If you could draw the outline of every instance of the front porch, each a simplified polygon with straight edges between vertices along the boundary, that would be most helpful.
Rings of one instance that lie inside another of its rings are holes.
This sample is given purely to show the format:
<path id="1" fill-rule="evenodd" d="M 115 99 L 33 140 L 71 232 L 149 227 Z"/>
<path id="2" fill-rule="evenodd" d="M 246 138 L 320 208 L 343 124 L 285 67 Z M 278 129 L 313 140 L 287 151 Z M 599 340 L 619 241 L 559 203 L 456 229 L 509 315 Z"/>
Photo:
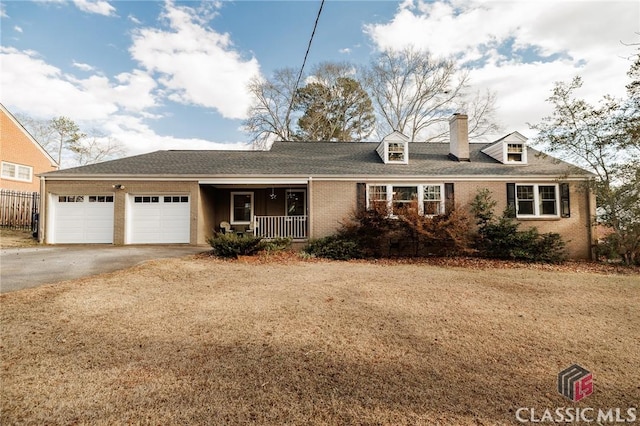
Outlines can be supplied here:
<path id="1" fill-rule="evenodd" d="M 210 183 L 204 184 L 200 183 L 202 229 L 206 232 L 205 238 L 216 232 L 231 232 L 241 235 L 252 234 L 266 239 L 283 238 L 290 238 L 295 241 L 306 241 L 309 237 L 308 192 L 308 185 L 299 183 L 293 184 L 254 184 Z"/>

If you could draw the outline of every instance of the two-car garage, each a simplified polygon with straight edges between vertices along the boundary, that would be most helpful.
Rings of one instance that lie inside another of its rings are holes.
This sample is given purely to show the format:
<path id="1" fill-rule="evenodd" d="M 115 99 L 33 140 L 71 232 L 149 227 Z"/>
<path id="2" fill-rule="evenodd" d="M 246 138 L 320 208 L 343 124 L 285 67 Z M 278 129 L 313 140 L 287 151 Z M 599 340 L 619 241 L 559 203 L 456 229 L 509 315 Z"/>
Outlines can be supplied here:
<path id="1" fill-rule="evenodd" d="M 114 194 L 83 194 L 63 195 L 51 194 L 49 198 L 49 206 L 47 218 L 47 243 L 60 244 L 114 243 L 114 230 L 116 198 Z M 124 244 L 173 244 L 190 242 L 190 218 L 191 198 L 189 194 L 124 194 L 124 214 L 125 231 Z"/>

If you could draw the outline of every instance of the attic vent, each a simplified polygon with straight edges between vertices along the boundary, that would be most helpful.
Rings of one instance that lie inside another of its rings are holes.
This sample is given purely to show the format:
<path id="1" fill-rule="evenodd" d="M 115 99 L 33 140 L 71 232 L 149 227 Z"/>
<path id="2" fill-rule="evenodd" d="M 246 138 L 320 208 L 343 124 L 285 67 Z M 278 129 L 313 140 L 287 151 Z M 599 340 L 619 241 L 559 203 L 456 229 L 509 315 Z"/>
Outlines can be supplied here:
<path id="1" fill-rule="evenodd" d="M 380 143 L 377 148 L 376 151 L 385 164 L 408 164 L 408 146 L 409 138 L 398 132 L 394 132 L 385 137 Z"/>

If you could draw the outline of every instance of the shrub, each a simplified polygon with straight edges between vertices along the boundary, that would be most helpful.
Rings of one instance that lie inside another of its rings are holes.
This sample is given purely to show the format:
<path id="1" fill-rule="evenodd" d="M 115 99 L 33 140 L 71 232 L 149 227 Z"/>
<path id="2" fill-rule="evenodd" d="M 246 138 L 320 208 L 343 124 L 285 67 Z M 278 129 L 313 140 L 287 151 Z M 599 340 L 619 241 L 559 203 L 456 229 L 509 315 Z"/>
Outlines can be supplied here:
<path id="1" fill-rule="evenodd" d="M 261 240 L 261 250 L 268 252 L 268 253 L 282 251 L 290 248 L 292 242 L 292 238 L 286 238 L 283 237 L 279 238 L 275 238 L 267 240 Z"/>
<path id="2" fill-rule="evenodd" d="M 401 239 L 403 233 L 402 224 L 394 219 L 390 219 L 385 209 L 372 209 L 361 211 L 353 214 L 347 222 L 342 224 L 337 237 L 347 241 L 353 242 L 359 247 L 361 257 L 384 257 L 389 255 L 391 241 Z"/>
<path id="3" fill-rule="evenodd" d="M 472 253 L 472 240 L 471 225 L 467 214 L 457 208 L 451 208 L 444 214 L 431 217 L 419 214 L 417 202 L 412 202 L 396 216 L 391 217 L 385 207 L 357 212 L 343 225 L 339 232 L 339 236 L 358 244 L 364 257 L 386 257 L 394 255 L 403 256 L 448 256 Z"/>
<path id="4" fill-rule="evenodd" d="M 339 235 L 334 235 L 310 241 L 303 251 L 313 256 L 337 260 L 346 260 L 362 258 L 364 257 L 362 251 L 356 242 Z"/>
<path id="5" fill-rule="evenodd" d="M 213 254 L 220 257 L 231 258 L 236 258 L 240 255 L 251 255 L 256 253 L 263 249 L 263 241 L 261 237 L 256 237 L 252 235 L 246 235 L 240 236 L 233 233 L 226 234 L 216 233 L 213 236 L 208 238 L 207 242 L 211 245 Z"/>
<path id="6" fill-rule="evenodd" d="M 559 263 L 566 260 L 565 243 L 559 233 L 548 233 L 540 234 L 537 228 L 533 227 L 523 231 L 519 230 L 520 224 L 512 219 L 512 211 L 507 207 L 500 218 L 495 218 L 493 211 L 495 204 L 487 190 L 479 190 L 471 205 L 478 227 L 478 236 L 476 242 L 476 247 L 481 257 L 549 263 Z"/>

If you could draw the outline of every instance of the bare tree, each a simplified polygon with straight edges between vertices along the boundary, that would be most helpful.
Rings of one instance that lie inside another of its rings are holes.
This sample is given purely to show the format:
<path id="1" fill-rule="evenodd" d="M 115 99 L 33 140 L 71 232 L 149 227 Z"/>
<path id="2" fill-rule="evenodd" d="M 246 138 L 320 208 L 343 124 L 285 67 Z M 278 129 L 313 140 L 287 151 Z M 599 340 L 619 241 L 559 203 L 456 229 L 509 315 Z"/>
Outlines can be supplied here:
<path id="1" fill-rule="evenodd" d="M 249 85 L 249 91 L 254 95 L 254 103 L 249 109 L 247 118 L 243 123 L 244 128 L 250 135 L 254 149 L 266 149 L 272 140 L 290 140 L 292 135 L 291 124 L 291 112 L 290 108 L 295 91 L 297 78 L 295 70 L 291 68 L 276 70 L 272 78 L 267 80 L 259 78 L 253 79 Z"/>
<path id="2" fill-rule="evenodd" d="M 34 118 L 25 114 L 19 114 L 15 117 L 52 157 L 57 157 L 59 166 L 62 161 L 69 162 L 71 166 L 91 164 L 123 156 L 127 153 L 122 143 L 113 137 L 107 136 L 94 129 L 88 135 L 82 132 L 77 124 L 67 117 L 59 117 L 47 120 Z"/>
<path id="3" fill-rule="evenodd" d="M 110 136 L 101 135 L 97 131 L 93 131 L 91 135 L 85 137 L 72 149 L 74 162 L 79 165 L 84 165 L 93 164 L 123 156 L 126 154 L 123 144 L 118 140 Z"/>
<path id="4" fill-rule="evenodd" d="M 53 158 L 55 156 L 57 138 L 56 140 L 55 130 L 51 127 L 51 120 L 38 119 L 22 113 L 18 113 L 14 115 L 20 123 L 33 137 Z"/>
<path id="5" fill-rule="evenodd" d="M 493 119 L 495 96 L 489 93 L 483 94 L 478 93 L 473 99 L 466 92 L 469 82 L 469 71 L 458 69 L 454 61 L 434 58 L 428 53 L 410 47 L 401 51 L 386 50 L 382 52 L 362 72 L 362 81 L 369 93 L 377 113 L 380 118 L 379 128 L 387 133 L 396 130 L 408 136 L 414 141 L 427 141 L 440 140 L 444 135 L 442 125 L 446 124 L 451 114 L 464 108 L 466 113 L 470 116 L 470 133 L 472 137 L 494 130 Z"/>

